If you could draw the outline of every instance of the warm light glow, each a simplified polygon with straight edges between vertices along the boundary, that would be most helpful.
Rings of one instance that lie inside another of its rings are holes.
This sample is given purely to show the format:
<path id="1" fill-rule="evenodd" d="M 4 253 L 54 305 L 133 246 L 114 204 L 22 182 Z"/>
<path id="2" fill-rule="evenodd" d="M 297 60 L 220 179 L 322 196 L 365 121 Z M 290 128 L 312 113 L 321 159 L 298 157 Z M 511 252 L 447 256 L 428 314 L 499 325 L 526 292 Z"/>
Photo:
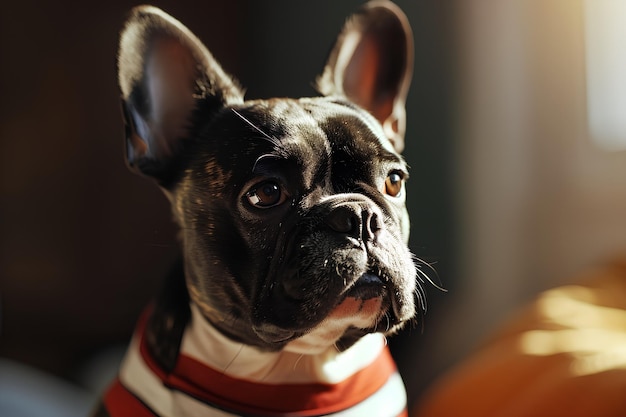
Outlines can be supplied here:
<path id="1" fill-rule="evenodd" d="M 611 150 L 626 150 L 626 6 L 626 1 L 620 0 L 585 0 L 584 4 L 586 61 L 587 77 L 587 98 L 589 130 L 593 140 L 604 148 Z"/>
<path id="2" fill-rule="evenodd" d="M 524 354 L 534 356 L 567 355 L 570 362 L 570 371 L 573 376 L 589 375 L 614 369 L 626 369 L 626 311 L 620 309 L 594 305 L 599 299 L 599 295 L 586 287 L 570 286 L 546 292 L 538 301 L 538 312 L 546 319 L 547 323 L 557 328 L 553 330 L 535 330 L 522 333 L 518 344 Z"/>
<path id="3" fill-rule="evenodd" d="M 598 295 L 588 288 L 580 286 L 567 286 L 559 289 L 548 291 L 538 300 L 538 307 L 541 314 L 550 321 L 558 325 L 573 328 L 581 328 L 579 327 L 613 329 L 619 331 L 626 329 L 626 311 L 618 309 L 600 306 L 595 304 L 598 300 Z"/>

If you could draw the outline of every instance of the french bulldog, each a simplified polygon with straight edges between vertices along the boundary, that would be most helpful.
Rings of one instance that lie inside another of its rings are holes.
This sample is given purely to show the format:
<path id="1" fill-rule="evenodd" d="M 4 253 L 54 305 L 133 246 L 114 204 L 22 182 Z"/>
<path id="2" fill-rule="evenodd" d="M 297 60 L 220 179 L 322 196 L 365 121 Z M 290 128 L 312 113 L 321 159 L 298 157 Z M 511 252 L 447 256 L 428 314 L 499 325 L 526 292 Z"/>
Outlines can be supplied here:
<path id="1" fill-rule="evenodd" d="M 170 274 L 162 294 L 143 314 L 119 373 L 94 413 L 98 416 L 406 416 L 405 389 L 386 346 L 386 337 L 414 320 L 424 306 L 419 271 L 408 248 L 409 220 L 405 206 L 407 166 L 402 157 L 406 119 L 405 104 L 413 67 L 412 34 L 406 16 L 390 1 L 375 1 L 366 4 L 347 21 L 317 82 L 317 97 L 245 100 L 242 88 L 227 74 L 203 44 L 182 24 L 156 7 L 142 6 L 133 9 L 120 37 L 118 63 L 123 112 L 126 126 L 126 158 L 131 169 L 157 182 L 171 203 L 174 219 L 179 226 L 183 260 Z"/>

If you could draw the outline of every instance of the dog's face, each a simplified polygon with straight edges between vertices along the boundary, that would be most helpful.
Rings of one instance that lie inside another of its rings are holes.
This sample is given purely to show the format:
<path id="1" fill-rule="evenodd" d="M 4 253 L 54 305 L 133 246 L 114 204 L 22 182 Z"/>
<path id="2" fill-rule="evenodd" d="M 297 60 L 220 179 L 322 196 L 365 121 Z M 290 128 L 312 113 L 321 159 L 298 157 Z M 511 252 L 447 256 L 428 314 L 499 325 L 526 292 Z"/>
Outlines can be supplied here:
<path id="1" fill-rule="evenodd" d="M 142 6 L 134 10 L 121 37 L 119 62 L 120 80 L 127 125 L 128 162 L 137 170 L 157 180 L 170 200 L 181 231 L 186 276 L 190 297 L 212 324 L 235 340 L 270 350 L 287 349 L 304 353 L 320 351 L 334 345 L 344 349 L 368 332 L 392 332 L 415 315 L 416 271 L 408 245 L 408 218 L 405 206 L 407 167 L 399 153 L 403 147 L 404 105 L 412 64 L 410 28 L 401 12 L 388 2 L 370 4 L 347 23 L 317 84 L 323 97 L 245 101 L 238 85 L 226 75 L 203 45 L 184 26 L 156 8 Z"/>

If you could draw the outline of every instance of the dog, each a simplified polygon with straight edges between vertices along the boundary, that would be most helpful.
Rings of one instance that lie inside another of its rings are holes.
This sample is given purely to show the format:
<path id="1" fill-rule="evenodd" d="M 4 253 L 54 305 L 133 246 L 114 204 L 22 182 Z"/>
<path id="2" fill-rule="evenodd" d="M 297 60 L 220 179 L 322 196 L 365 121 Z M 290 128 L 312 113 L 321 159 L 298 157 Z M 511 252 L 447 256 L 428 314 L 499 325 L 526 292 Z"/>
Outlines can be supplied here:
<path id="1" fill-rule="evenodd" d="M 180 227 L 182 259 L 168 277 L 162 293 L 143 314 L 118 375 L 94 412 L 95 416 L 406 416 L 406 390 L 386 346 L 386 337 L 411 322 L 424 307 L 423 274 L 408 248 L 409 220 L 405 205 L 408 168 L 402 156 L 406 119 L 405 103 L 413 69 L 413 38 L 406 16 L 390 1 L 369 2 L 347 20 L 317 82 L 318 96 L 295 99 L 244 100 L 243 89 L 222 68 L 198 38 L 179 22 L 156 7 L 142 6 L 133 9 L 120 36 L 118 64 L 126 138 L 126 159 L 132 170 L 157 182 L 171 203 L 174 219 Z"/>

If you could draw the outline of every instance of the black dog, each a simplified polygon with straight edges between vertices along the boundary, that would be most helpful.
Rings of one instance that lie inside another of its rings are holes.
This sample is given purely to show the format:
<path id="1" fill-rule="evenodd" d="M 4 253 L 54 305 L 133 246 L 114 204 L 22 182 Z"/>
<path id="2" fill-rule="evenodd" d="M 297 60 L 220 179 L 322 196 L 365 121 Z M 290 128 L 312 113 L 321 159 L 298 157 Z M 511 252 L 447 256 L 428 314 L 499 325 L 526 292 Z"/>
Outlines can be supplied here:
<path id="1" fill-rule="evenodd" d="M 317 83 L 321 97 L 244 101 L 242 90 L 223 70 L 198 39 L 177 21 L 156 8 L 145 6 L 134 9 L 120 37 L 119 77 L 127 128 L 127 161 L 135 170 L 156 180 L 167 195 L 182 233 L 183 263 L 171 275 L 164 293 L 143 316 L 119 375 L 107 393 L 96 415 L 127 416 L 283 416 L 396 416 L 406 414 L 405 390 L 386 348 L 384 335 L 393 333 L 413 318 L 422 293 L 416 282 L 417 271 L 407 246 L 409 223 L 405 205 L 406 164 L 401 156 L 405 123 L 404 105 L 412 69 L 412 36 L 405 15 L 392 2 L 370 2 L 348 20 Z"/>

